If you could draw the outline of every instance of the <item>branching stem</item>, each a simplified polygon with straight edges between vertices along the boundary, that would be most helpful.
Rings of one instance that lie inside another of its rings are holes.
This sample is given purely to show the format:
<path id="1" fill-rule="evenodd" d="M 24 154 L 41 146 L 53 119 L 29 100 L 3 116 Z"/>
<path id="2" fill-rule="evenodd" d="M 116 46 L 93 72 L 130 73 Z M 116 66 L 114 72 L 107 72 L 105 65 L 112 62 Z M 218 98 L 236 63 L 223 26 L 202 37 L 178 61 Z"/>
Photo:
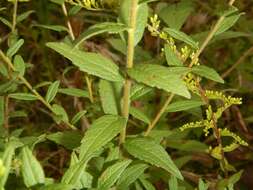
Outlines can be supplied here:
<path id="1" fill-rule="evenodd" d="M 52 106 L 35 90 L 32 86 L 24 77 L 19 75 L 18 78 L 32 93 L 36 96 L 38 100 L 44 104 L 53 114 L 54 112 L 54 110 Z M 14 65 L 12 63 L 10 59 L 6 56 L 5 55 L 2 51 L 1 49 L 0 51 L 0 58 L 9 66 L 12 71 L 15 71 Z M 76 129 L 75 126 L 74 126 L 68 122 L 65 122 L 66 125 L 73 129 Z"/>
<path id="2" fill-rule="evenodd" d="M 201 45 L 199 49 L 196 53 L 189 66 L 189 68 L 193 67 L 194 63 L 196 62 L 200 55 L 203 51 L 214 36 L 218 29 L 220 25 L 225 18 L 224 16 L 221 16 L 216 23 L 209 33 L 205 40 Z M 160 119 L 163 114 L 165 111 L 167 107 L 172 100 L 174 96 L 174 94 L 171 94 L 167 99 L 165 103 L 161 108 L 156 115 L 154 119 L 148 127 L 145 133 L 145 136 L 148 136 L 151 131 L 155 126 Z M 232 6 L 235 1 L 236 0 L 230 0 L 229 5 L 230 6 Z"/>

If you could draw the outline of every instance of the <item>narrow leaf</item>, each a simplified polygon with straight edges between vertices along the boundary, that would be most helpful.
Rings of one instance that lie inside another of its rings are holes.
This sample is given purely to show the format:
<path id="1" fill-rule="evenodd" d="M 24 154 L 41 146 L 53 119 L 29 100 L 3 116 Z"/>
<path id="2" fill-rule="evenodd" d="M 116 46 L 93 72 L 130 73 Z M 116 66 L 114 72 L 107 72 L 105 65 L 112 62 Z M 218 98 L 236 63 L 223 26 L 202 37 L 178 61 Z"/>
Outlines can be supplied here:
<path id="1" fill-rule="evenodd" d="M 217 72 L 213 69 L 209 67 L 202 65 L 198 66 L 196 66 L 192 68 L 192 72 L 202 77 L 204 77 L 211 80 L 221 83 L 224 83 L 224 81 Z"/>
<path id="2" fill-rule="evenodd" d="M 89 74 L 97 76 L 110 81 L 115 81 L 122 82 L 123 80 L 122 76 L 119 73 L 119 69 L 117 65 L 112 62 L 112 61 L 97 53 L 89 53 L 76 49 L 74 49 L 70 46 L 64 43 L 56 43 L 50 42 L 52 43 L 47 43 L 47 46 L 53 49 L 68 59 L 71 60 L 74 65 L 78 66 L 80 70 L 88 73 Z"/>
<path id="3" fill-rule="evenodd" d="M 21 100 L 32 101 L 37 100 L 37 97 L 35 95 L 28 93 L 11 93 L 13 94 L 9 94 L 9 97 L 14 99 Z"/>
<path id="4" fill-rule="evenodd" d="M 14 58 L 14 65 L 15 71 L 17 71 L 21 77 L 22 76 L 25 74 L 25 63 L 23 59 L 20 55 L 16 55 Z"/>
<path id="5" fill-rule="evenodd" d="M 28 11 L 27 11 L 19 15 L 18 14 L 16 21 L 17 19 L 17 23 L 21 22 L 31 15 L 31 14 L 35 12 L 36 11 L 30 10 Z"/>
<path id="6" fill-rule="evenodd" d="M 138 82 L 140 82 L 152 87 L 156 87 L 163 90 L 183 96 L 187 98 L 190 98 L 190 94 L 182 79 L 181 80 L 181 75 L 188 72 L 189 71 L 187 68 L 183 67 L 175 67 L 171 68 L 158 65 L 146 64 L 138 64 L 133 68 L 128 70 L 128 75 L 129 73 L 130 77 L 134 79 Z"/>
<path id="7" fill-rule="evenodd" d="M 58 123 L 62 122 L 60 121 L 67 122 L 69 121 L 68 115 L 63 107 L 59 105 L 55 104 L 53 104 L 52 109 L 52 110 L 56 116 L 55 121 L 56 119 L 57 124 Z"/>
<path id="8" fill-rule="evenodd" d="M 11 58 L 11 57 L 17 53 L 20 48 L 24 43 L 24 41 L 25 40 L 21 39 L 19 40 L 10 47 L 7 51 L 6 55 Z"/>
<path id="9" fill-rule="evenodd" d="M 48 25 L 36 24 L 32 26 L 37 27 L 50 30 L 58 32 L 62 32 L 63 31 L 67 32 L 68 30 L 65 26 L 57 25 Z"/>
<path id="10" fill-rule="evenodd" d="M 178 30 L 171 28 L 165 28 L 164 31 L 170 35 L 172 37 L 183 42 L 184 42 L 189 45 L 195 49 L 198 49 L 198 43 L 196 42 L 190 37 L 184 33 Z"/>
<path id="11" fill-rule="evenodd" d="M 103 109 L 105 114 L 119 115 L 118 114 L 118 110 L 117 99 L 115 95 L 116 95 L 115 89 L 113 87 L 112 83 L 108 81 L 104 80 L 100 80 L 99 85 L 99 91 L 100 97 L 102 104 Z"/>
<path id="12" fill-rule="evenodd" d="M 65 94 L 71 96 L 78 97 L 89 98 L 89 94 L 86 90 L 74 88 L 60 88 L 62 89 L 58 89 L 58 93 Z"/>
<path id="13" fill-rule="evenodd" d="M 56 81 L 49 86 L 49 87 L 45 98 L 48 103 L 50 103 L 55 97 L 58 91 L 58 90 L 60 83 L 59 81 Z"/>
<path id="14" fill-rule="evenodd" d="M 118 179 L 127 167 L 131 162 L 131 160 L 124 160 L 126 161 L 121 161 L 107 168 L 99 178 L 98 181 L 98 190 L 106 190 L 110 189 L 110 188 Z"/>
<path id="15" fill-rule="evenodd" d="M 25 185 L 28 187 L 35 186 L 33 185 L 39 184 L 43 184 L 45 181 L 45 175 L 41 165 L 33 155 L 31 150 L 27 147 L 23 147 L 25 148 L 22 148 L 21 153 L 22 162 L 21 169 Z"/>
<path id="16" fill-rule="evenodd" d="M 124 118 L 118 116 L 110 115 L 106 115 L 101 117 L 94 122 L 86 133 L 83 139 L 82 138 L 82 142 L 80 150 L 80 158 L 82 159 L 86 159 L 90 157 L 93 153 L 97 151 L 110 141 L 118 134 L 120 133 L 125 126 L 126 122 Z"/>
<path id="17" fill-rule="evenodd" d="M 178 190 L 178 185 L 177 178 L 175 176 L 171 175 L 169 181 L 169 189 L 172 190 Z"/>
<path id="18" fill-rule="evenodd" d="M 138 119 L 144 122 L 145 123 L 149 124 L 150 122 L 150 118 L 147 118 L 149 117 L 144 114 L 146 113 L 144 113 L 140 110 L 134 107 L 130 107 L 129 113 L 134 117 L 137 119 Z"/>
<path id="19" fill-rule="evenodd" d="M 204 105 L 205 103 L 201 101 L 195 100 L 179 100 L 181 101 L 174 102 L 169 105 L 166 110 L 166 112 L 176 112 L 183 111 L 198 107 Z"/>
<path id="20" fill-rule="evenodd" d="M 173 175 L 180 179 L 184 179 L 183 178 L 180 172 L 169 156 L 164 148 L 160 145 L 155 142 L 151 139 L 147 138 L 133 138 L 135 139 L 130 139 L 125 142 L 124 147 L 130 154 L 139 159 L 147 162 L 158 167 L 160 167 L 164 169 Z"/>
<path id="21" fill-rule="evenodd" d="M 215 33 L 215 35 L 218 35 L 226 31 L 234 25 L 238 20 L 242 14 L 241 12 L 240 14 L 238 13 L 236 14 L 235 14 L 225 17 L 225 18 L 221 23 L 219 26 L 218 30 Z"/>
<path id="22" fill-rule="evenodd" d="M 97 35 L 108 32 L 109 33 L 118 33 L 127 30 L 127 28 L 124 24 L 118 23 L 108 22 L 105 22 L 101 23 L 93 25 L 90 27 L 80 35 L 80 37 L 76 40 L 75 45 L 76 46 L 80 45 L 81 43 L 90 38 L 96 35 Z"/>
<path id="23" fill-rule="evenodd" d="M 155 190 L 155 188 L 151 182 L 150 182 L 146 179 L 142 177 L 141 176 L 140 181 L 146 190 Z"/>
<path id="24" fill-rule="evenodd" d="M 176 54 L 170 47 L 167 43 L 164 48 L 166 58 L 167 62 L 168 65 L 179 66 L 183 66 L 183 64 Z"/>
<path id="25" fill-rule="evenodd" d="M 88 112 L 85 110 L 83 110 L 79 112 L 72 118 L 71 123 L 72 124 L 74 125 L 75 124 Z"/>
<path id="26" fill-rule="evenodd" d="M 119 179 L 118 183 L 117 184 L 117 188 L 120 189 L 127 189 L 127 187 L 136 181 L 144 172 L 148 167 L 148 165 L 143 163 L 137 163 L 127 168 L 124 172 Z"/>

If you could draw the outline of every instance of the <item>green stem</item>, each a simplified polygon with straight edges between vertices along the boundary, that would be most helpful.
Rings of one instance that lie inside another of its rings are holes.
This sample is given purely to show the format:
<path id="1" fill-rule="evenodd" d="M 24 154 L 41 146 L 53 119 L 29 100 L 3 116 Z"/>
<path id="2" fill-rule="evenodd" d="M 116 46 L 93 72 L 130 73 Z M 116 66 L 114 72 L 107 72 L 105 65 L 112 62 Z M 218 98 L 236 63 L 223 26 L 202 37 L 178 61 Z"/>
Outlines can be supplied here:
<path id="1" fill-rule="evenodd" d="M 137 11 L 138 5 L 138 0 L 132 0 L 132 2 L 131 7 L 129 11 L 131 12 L 130 17 L 130 25 L 128 31 L 128 40 L 127 53 L 127 57 L 126 68 L 128 69 L 133 67 L 134 61 L 133 63 L 134 55 L 134 46 L 135 48 L 134 39 L 135 41 L 134 37 L 136 26 Z M 128 119 L 129 114 L 130 100 L 131 80 L 132 79 L 127 78 L 124 85 L 123 103 L 122 110 L 122 116 L 127 119 Z M 120 144 L 123 143 L 124 143 L 126 136 L 126 127 L 125 127 L 120 136 Z"/>
<path id="2" fill-rule="evenodd" d="M 196 53 L 189 66 L 189 68 L 193 67 L 194 63 L 196 62 L 200 55 L 203 51 L 214 36 L 218 29 L 220 25 L 225 18 L 224 16 L 221 16 L 216 23 L 209 33 L 205 40 L 201 45 L 201 46 L 197 52 Z M 163 114 L 165 111 L 167 107 L 172 100 L 174 96 L 174 94 L 170 94 L 172 95 L 168 97 L 165 103 L 161 109 L 159 110 L 154 119 L 148 127 L 147 131 L 145 132 L 145 136 L 148 136 L 151 131 L 155 126 L 160 119 Z M 229 5 L 230 6 L 232 6 L 235 1 L 236 0 L 230 0 Z M 184 76 L 183 77 L 184 79 Z"/>
<path id="3" fill-rule="evenodd" d="M 53 107 L 34 89 L 33 88 L 31 84 L 22 76 L 18 76 L 18 78 L 37 98 L 40 101 L 53 113 L 54 113 Z M 0 58 L 9 66 L 12 71 L 15 71 L 15 68 L 9 58 L 6 56 L 5 55 L 2 51 L 1 49 L 0 52 Z M 65 122 L 66 125 L 73 129 L 76 129 L 75 126 L 74 126 L 68 122 Z"/>
<path id="4" fill-rule="evenodd" d="M 14 8 L 13 17 L 12 28 L 12 32 L 14 32 L 16 27 L 16 23 L 17 13 L 18 4 L 18 0 L 15 0 L 14 3 Z"/>

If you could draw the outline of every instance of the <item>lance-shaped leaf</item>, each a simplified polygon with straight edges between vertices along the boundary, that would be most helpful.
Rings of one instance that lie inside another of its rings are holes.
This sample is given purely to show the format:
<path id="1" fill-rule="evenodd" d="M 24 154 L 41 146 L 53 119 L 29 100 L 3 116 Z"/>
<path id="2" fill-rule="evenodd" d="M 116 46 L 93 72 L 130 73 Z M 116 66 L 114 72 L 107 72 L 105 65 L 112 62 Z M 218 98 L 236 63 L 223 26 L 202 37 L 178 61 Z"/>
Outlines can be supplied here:
<path id="1" fill-rule="evenodd" d="M 80 149 L 80 158 L 82 159 L 86 159 L 90 157 L 90 156 L 101 148 L 110 141 L 118 134 L 120 133 L 125 126 L 126 122 L 127 121 L 123 118 L 118 116 L 110 115 L 106 115 L 101 117 L 94 122 L 86 133 L 83 139 L 82 138 L 82 143 Z"/>
<path id="2" fill-rule="evenodd" d="M 15 99 L 19 100 L 32 101 L 37 100 L 37 96 L 34 95 L 29 93 L 13 93 L 9 95 L 9 97 Z"/>
<path id="3" fill-rule="evenodd" d="M 108 81 L 104 80 L 100 80 L 99 85 L 99 91 L 100 97 L 102 104 L 103 109 L 105 114 L 119 115 L 118 114 L 118 108 L 116 94 L 115 90 L 112 83 Z"/>
<path id="4" fill-rule="evenodd" d="M 14 143 L 10 142 L 6 147 L 1 159 L 2 159 L 3 164 L 4 168 L 4 172 L 2 176 L 0 178 L 0 188 L 4 189 L 5 184 L 8 178 L 11 168 L 12 159 L 13 159 L 15 152 L 14 153 L 16 146 Z"/>
<path id="5" fill-rule="evenodd" d="M 192 47 L 196 49 L 198 49 L 198 43 L 194 41 L 191 37 L 184 33 L 178 30 L 171 28 L 165 28 L 164 31 L 170 35 L 172 37 L 183 42 L 184 42 Z"/>
<path id="6" fill-rule="evenodd" d="M 43 184 L 45 181 L 45 175 L 41 165 L 40 164 L 37 159 L 33 156 L 32 152 L 28 147 L 24 147 L 21 152 L 22 164 L 21 169 L 25 185 L 28 187 L 35 186 L 33 185 L 39 184 Z"/>
<path id="7" fill-rule="evenodd" d="M 202 65 L 198 66 L 196 66 L 192 68 L 192 72 L 198 75 L 206 78 L 220 83 L 224 83 L 224 81 L 217 72 L 213 69 L 209 67 Z"/>
<path id="8" fill-rule="evenodd" d="M 58 91 L 58 90 L 60 83 L 59 81 L 56 81 L 49 86 L 49 87 L 45 98 L 48 103 L 50 103 L 55 97 Z"/>
<path id="9" fill-rule="evenodd" d="M 129 185 L 130 185 L 136 181 L 144 172 L 148 167 L 148 165 L 143 163 L 136 163 L 127 168 L 124 172 L 119 179 L 117 183 L 117 189 L 127 189 Z"/>
<path id="10" fill-rule="evenodd" d="M 116 182 L 127 167 L 131 162 L 131 160 L 124 160 L 126 161 L 121 161 L 107 168 L 103 173 L 98 180 L 98 190 L 107 190 Z"/>
<path id="11" fill-rule="evenodd" d="M 21 39 L 19 40 L 10 47 L 7 51 L 6 55 L 9 57 L 11 57 L 16 54 L 21 47 L 24 43 L 24 41 L 25 40 Z"/>
<path id="12" fill-rule="evenodd" d="M 135 139 L 130 139 L 125 142 L 124 147 L 130 154 L 139 159 L 147 162 L 158 167 L 160 167 L 164 169 L 173 175 L 180 179 L 184 179 L 183 178 L 180 172 L 166 151 L 161 145 L 156 143 L 156 142 L 149 138 L 133 138 Z"/>
<path id="13" fill-rule="evenodd" d="M 174 102 L 169 105 L 166 109 L 166 112 L 177 112 L 187 110 L 198 107 L 205 104 L 203 101 L 197 100 L 182 100 L 180 101 Z"/>
<path id="14" fill-rule="evenodd" d="M 105 22 L 103 23 L 101 23 L 93 25 L 90 27 L 80 35 L 80 37 L 76 40 L 75 45 L 76 46 L 80 45 L 82 42 L 96 35 L 98 35 L 106 32 L 111 33 L 118 33 L 127 30 L 127 26 L 121 23 Z"/>
<path id="15" fill-rule="evenodd" d="M 17 71 L 21 77 L 22 76 L 25 74 L 25 63 L 23 59 L 20 55 L 16 55 L 14 58 L 14 65 L 15 71 Z"/>
<path id="16" fill-rule="evenodd" d="M 134 45 L 137 45 L 140 40 L 141 40 L 147 23 L 148 15 L 148 7 L 146 3 L 142 3 L 137 6 L 137 16 L 135 29 L 134 34 L 135 40 Z M 120 8 L 120 15 L 119 20 L 123 23 L 130 27 L 130 21 L 132 10 L 131 11 L 132 4 L 132 0 L 122 0 L 120 3 L 121 7 Z"/>
<path id="17" fill-rule="evenodd" d="M 58 89 L 58 93 L 59 93 L 71 96 L 78 97 L 89 98 L 89 93 L 85 90 L 80 89 L 76 88 L 60 88 L 62 89 Z"/>
<path id="18" fill-rule="evenodd" d="M 75 48 L 72 47 L 62 42 L 59 43 L 55 42 L 49 42 L 51 43 L 47 43 L 47 46 L 51 48 L 65 57 L 71 61 L 74 65 L 78 66 L 80 70 L 88 73 L 89 74 L 97 76 L 110 81 L 115 81 L 122 82 L 123 80 L 122 76 L 119 73 L 119 69 L 117 65 L 115 64 L 109 59 L 97 53 L 92 53 L 84 52 Z"/>
<path id="19" fill-rule="evenodd" d="M 129 113 L 135 118 L 140 120 L 144 122 L 145 123 L 150 124 L 150 118 L 142 111 L 141 110 L 134 107 L 130 107 Z"/>
<path id="20" fill-rule="evenodd" d="M 128 70 L 128 74 L 129 74 L 131 78 L 135 79 L 137 81 L 145 84 L 152 87 L 156 87 L 163 90 L 183 96 L 187 98 L 190 98 L 190 94 L 185 84 L 181 78 L 181 76 L 189 71 L 189 69 L 184 67 L 166 67 L 158 65 L 148 64 L 138 64 L 133 68 Z"/>
<path id="21" fill-rule="evenodd" d="M 166 58 L 167 62 L 168 65 L 183 66 L 183 64 L 176 54 L 168 44 L 166 44 L 164 48 Z"/>

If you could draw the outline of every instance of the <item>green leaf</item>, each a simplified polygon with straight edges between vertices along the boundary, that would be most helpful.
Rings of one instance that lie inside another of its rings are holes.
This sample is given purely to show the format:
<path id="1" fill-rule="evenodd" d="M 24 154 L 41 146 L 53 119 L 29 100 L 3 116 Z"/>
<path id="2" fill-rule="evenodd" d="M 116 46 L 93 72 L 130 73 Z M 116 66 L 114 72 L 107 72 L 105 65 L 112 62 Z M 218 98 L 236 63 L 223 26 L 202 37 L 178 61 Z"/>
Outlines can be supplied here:
<path id="1" fill-rule="evenodd" d="M 39 188 L 39 190 L 70 190 L 74 189 L 74 186 L 73 185 L 58 183 L 60 184 L 53 184 L 47 185 L 43 187 Z"/>
<path id="2" fill-rule="evenodd" d="M 215 35 L 218 35 L 226 31 L 234 25 L 238 20 L 242 14 L 241 12 L 240 14 L 238 13 L 231 15 L 224 18 L 224 19 L 220 24 L 218 29 L 215 33 Z"/>
<path id="3" fill-rule="evenodd" d="M 21 169 L 25 185 L 28 187 L 35 186 L 33 185 L 39 184 L 43 184 L 45 181 L 45 175 L 42 167 L 36 158 L 33 156 L 32 152 L 28 147 L 24 147 L 21 151 L 21 160 L 22 162 Z"/>
<path id="4" fill-rule="evenodd" d="M 209 67 L 202 65 L 198 66 L 194 66 L 192 69 L 192 72 L 202 77 L 204 77 L 211 80 L 221 83 L 224 83 L 224 81 L 217 72 L 213 69 Z"/>
<path id="5" fill-rule="evenodd" d="M 81 160 L 71 166 L 70 167 L 64 174 L 61 181 L 63 184 L 67 184 L 72 185 L 76 188 L 79 189 L 83 188 L 81 182 L 82 178 L 84 175 L 85 170 L 86 166 L 87 165 L 85 160 Z"/>
<path id="6" fill-rule="evenodd" d="M 56 95 L 58 91 L 60 83 L 59 81 L 56 81 L 49 86 L 49 87 L 45 98 L 48 103 L 52 102 Z"/>
<path id="7" fill-rule="evenodd" d="M 122 76 L 119 73 L 119 69 L 117 65 L 112 62 L 112 61 L 97 53 L 89 53 L 81 51 L 77 49 L 74 49 L 70 46 L 62 42 L 58 43 L 50 42 L 52 43 L 47 43 L 47 46 L 53 49 L 57 52 L 72 61 L 73 64 L 79 67 L 80 70 L 88 73 L 89 74 L 97 76 L 110 81 L 115 81 L 122 82 L 123 80 Z"/>
<path id="8" fill-rule="evenodd" d="M 106 169 L 99 178 L 98 181 L 98 190 L 106 190 L 110 189 L 111 186 L 116 182 L 127 167 L 131 162 L 131 160 L 126 160 L 118 162 L 111 166 Z"/>
<path id="9" fill-rule="evenodd" d="M 108 32 L 113 34 L 125 31 L 127 28 L 124 24 L 120 23 L 106 22 L 102 22 L 104 23 L 100 23 L 93 25 L 90 27 L 80 35 L 80 36 L 75 42 L 75 47 L 80 45 L 81 43 L 90 38 L 96 35 L 97 35 Z"/>
<path id="10" fill-rule="evenodd" d="M 25 63 L 23 59 L 20 55 L 16 55 L 14 58 L 14 65 L 15 71 L 16 71 L 18 72 L 20 76 L 24 76 L 25 72 Z"/>
<path id="11" fill-rule="evenodd" d="M 16 21 L 17 19 L 17 23 L 21 22 L 31 15 L 31 14 L 35 12 L 36 11 L 30 10 L 28 11 L 27 11 L 19 15 L 18 14 Z"/>
<path id="12" fill-rule="evenodd" d="M 166 112 L 176 112 L 188 110 L 194 108 L 199 107 L 205 104 L 204 102 L 197 100 L 179 100 L 181 101 L 174 102 L 170 104 L 169 105 L 166 109 Z"/>
<path id="13" fill-rule="evenodd" d="M 152 87 L 156 87 L 163 90 L 183 96 L 187 98 L 190 98 L 190 94 L 185 85 L 185 84 L 181 78 L 181 75 L 188 72 L 189 71 L 187 68 L 183 67 L 166 67 L 158 65 L 146 64 L 137 64 L 133 68 L 128 70 L 128 74 L 129 74 L 131 78 L 135 79 L 138 82 L 140 82 Z"/>
<path id="14" fill-rule="evenodd" d="M 32 101 L 37 100 L 37 97 L 35 95 L 28 93 L 13 93 L 8 95 L 10 96 L 8 97 L 19 100 Z"/>
<path id="15" fill-rule="evenodd" d="M 140 40 L 141 40 L 147 23 L 148 15 L 148 7 L 146 3 L 141 3 L 143 4 L 139 4 L 137 8 L 137 15 L 135 31 L 134 37 L 135 35 L 135 41 L 134 45 L 136 46 Z M 122 0 L 120 3 L 120 13 L 119 20 L 123 23 L 129 27 L 130 27 L 130 20 L 131 8 L 132 0 Z"/>
<path id="16" fill-rule="evenodd" d="M 176 54 L 170 47 L 170 45 L 166 44 L 164 47 L 165 54 L 168 65 L 179 66 L 183 66 L 183 64 L 179 58 Z"/>
<path id="17" fill-rule="evenodd" d="M 3 154 L 1 159 L 2 159 L 4 167 L 5 167 L 5 170 L 3 176 L 0 177 L 0 188 L 4 189 L 5 184 L 8 178 L 11 168 L 12 160 L 14 156 L 15 152 L 14 152 L 16 147 L 15 146 L 13 143 L 8 143 Z"/>
<path id="18" fill-rule="evenodd" d="M 60 88 L 59 90 L 58 88 L 58 93 L 59 93 L 71 96 L 77 97 L 81 98 L 79 97 L 88 98 L 89 98 L 89 94 L 86 90 L 74 88 Z"/>
<path id="19" fill-rule="evenodd" d="M 17 53 L 20 48 L 24 43 L 24 40 L 22 39 L 20 39 L 10 47 L 7 51 L 6 55 L 10 58 Z"/>
<path id="20" fill-rule="evenodd" d="M 82 137 L 81 133 L 76 131 L 67 131 L 63 132 L 59 132 L 53 133 L 47 136 L 46 138 L 56 143 L 57 144 L 61 145 L 71 150 L 80 146 L 80 144 Z"/>
<path id="21" fill-rule="evenodd" d="M 56 117 L 55 119 L 57 123 L 58 123 L 62 122 L 60 121 L 67 122 L 69 121 L 68 116 L 68 115 L 63 107 L 59 105 L 55 104 L 53 104 L 52 109 L 53 113 L 57 116 Z"/>
<path id="22" fill-rule="evenodd" d="M 208 190 L 209 184 L 207 183 L 206 185 L 204 182 L 200 177 L 198 186 L 199 190 Z"/>
<path id="23" fill-rule="evenodd" d="M 143 177 L 142 178 L 141 176 L 140 181 L 146 190 L 156 190 L 152 183 L 147 180 Z"/>
<path id="24" fill-rule="evenodd" d="M 0 17 L 0 21 L 11 29 L 12 27 L 12 26 L 11 22 L 4 18 L 5 17 Z"/>
<path id="25" fill-rule="evenodd" d="M 127 189 L 127 187 L 136 181 L 144 172 L 148 167 L 148 165 L 143 163 L 136 163 L 127 168 L 124 172 L 119 179 L 117 183 L 117 189 Z"/>
<path id="26" fill-rule="evenodd" d="M 126 120 L 123 118 L 118 116 L 110 115 L 105 115 L 96 120 L 91 126 L 86 133 L 83 139 L 82 138 L 82 142 L 80 150 L 80 158 L 82 159 L 86 159 L 90 157 L 93 153 L 99 150 L 105 145 L 109 142 L 118 134 L 122 131 L 126 124 Z"/>
<path id="27" fill-rule="evenodd" d="M 5 119 L 5 108 L 4 110 L 5 105 L 5 101 L 3 96 L 0 96 L 0 128 L 2 128 L 3 123 L 4 125 L 4 119 L 5 121 L 4 117 Z"/>
<path id="28" fill-rule="evenodd" d="M 72 118 L 71 123 L 73 125 L 77 123 L 87 112 L 86 110 L 83 110 L 79 112 Z"/>
<path id="29" fill-rule="evenodd" d="M 159 0 L 139 0 L 138 4 L 139 3 L 140 4 L 144 3 L 148 3 L 157 1 Z"/>
<path id="30" fill-rule="evenodd" d="M 113 88 L 113 84 L 111 82 L 104 80 L 100 80 L 99 85 L 99 93 L 102 104 L 103 109 L 105 114 L 119 115 L 118 114 L 118 110 L 117 99 L 115 95 L 116 95 L 115 89 Z"/>
<path id="31" fill-rule="evenodd" d="M 139 83 L 135 84 L 134 84 L 131 89 L 130 95 L 130 99 L 133 101 L 134 100 L 136 100 L 147 94 L 152 91 L 152 88 L 149 87 L 145 85 L 141 84 L 137 84 Z"/>
<path id="32" fill-rule="evenodd" d="M 65 0 L 50 0 L 51 2 L 61 5 L 63 4 Z"/>
<path id="33" fill-rule="evenodd" d="M 68 32 L 68 28 L 64 27 L 66 26 L 56 25 L 48 25 L 36 24 L 32 26 L 37 27 L 50 30 L 58 32 Z"/>
<path id="34" fill-rule="evenodd" d="M 184 42 L 192 47 L 192 48 L 197 49 L 198 49 L 198 43 L 194 41 L 191 37 L 180 31 L 172 28 L 165 28 L 164 31 L 170 35 L 172 37 L 176 39 Z"/>
<path id="35" fill-rule="evenodd" d="M 124 147 L 130 154 L 139 159 L 147 162 L 158 167 L 160 167 L 164 169 L 173 175 L 180 179 L 184 179 L 183 178 L 180 172 L 166 151 L 163 147 L 152 140 L 153 139 L 147 138 L 133 138 L 135 139 L 130 139 L 125 142 Z"/>
<path id="36" fill-rule="evenodd" d="M 169 181 L 169 189 L 172 190 L 178 190 L 178 185 L 177 178 L 175 176 L 171 175 Z"/>
<path id="37" fill-rule="evenodd" d="M 170 27 L 178 30 L 182 27 L 185 22 L 187 18 L 193 10 L 193 4 L 191 0 L 185 0 L 175 4 L 172 4 L 161 9 L 161 10 L 159 13 L 159 17 L 161 17 L 164 22 Z"/>
<path id="38" fill-rule="evenodd" d="M 79 188 L 91 188 L 92 184 L 93 176 L 89 173 L 84 170 L 80 177 L 79 183 L 78 181 L 75 186 Z M 76 164 L 79 164 L 79 160 L 77 156 L 74 151 L 73 151 L 71 155 L 70 167 L 71 167 Z"/>
<path id="39" fill-rule="evenodd" d="M 140 110 L 134 107 L 130 107 L 129 113 L 135 118 L 140 120 L 144 122 L 145 123 L 150 124 L 151 120 L 150 122 L 150 118 L 147 118 L 149 117 L 144 114 L 146 113 L 144 113 Z"/>

